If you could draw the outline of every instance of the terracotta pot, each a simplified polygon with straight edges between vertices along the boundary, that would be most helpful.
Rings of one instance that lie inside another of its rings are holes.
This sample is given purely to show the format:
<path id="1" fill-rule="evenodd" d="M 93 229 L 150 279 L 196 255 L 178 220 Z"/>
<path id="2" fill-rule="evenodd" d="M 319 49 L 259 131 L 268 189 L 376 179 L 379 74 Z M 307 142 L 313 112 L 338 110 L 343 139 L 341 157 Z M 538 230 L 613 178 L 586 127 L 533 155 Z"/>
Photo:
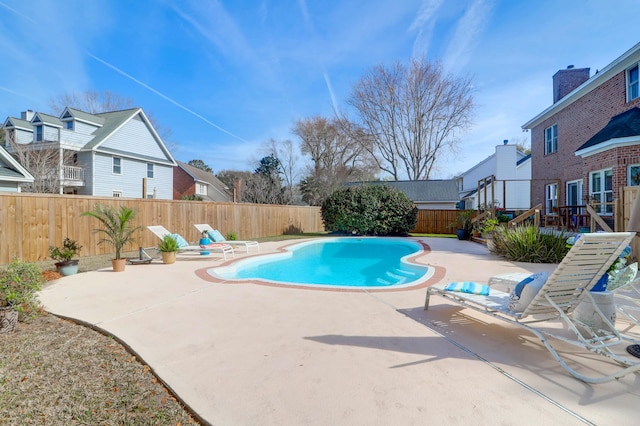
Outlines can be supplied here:
<path id="1" fill-rule="evenodd" d="M 112 262 L 113 272 L 121 272 L 125 270 L 126 263 L 126 259 L 122 258 L 123 259 L 113 259 Z"/>
<path id="2" fill-rule="evenodd" d="M 0 307 L 0 334 L 5 333 L 11 332 L 15 329 L 18 319 L 18 312 L 9 306 Z"/>
<path id="3" fill-rule="evenodd" d="M 175 252 L 162 252 L 162 255 L 163 263 L 167 264 L 171 264 L 175 262 L 177 253 Z"/>

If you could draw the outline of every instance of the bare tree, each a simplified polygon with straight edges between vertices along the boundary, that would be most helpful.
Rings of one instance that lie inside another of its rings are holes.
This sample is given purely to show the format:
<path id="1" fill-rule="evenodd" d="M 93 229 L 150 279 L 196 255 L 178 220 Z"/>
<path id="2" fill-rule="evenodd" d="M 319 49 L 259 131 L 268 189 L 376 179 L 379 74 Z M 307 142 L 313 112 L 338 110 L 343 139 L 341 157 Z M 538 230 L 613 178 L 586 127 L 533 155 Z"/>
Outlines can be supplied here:
<path id="1" fill-rule="evenodd" d="M 24 144 L 20 144 L 15 141 L 14 133 L 10 131 L 5 134 L 5 141 L 11 153 L 21 165 L 27 169 L 34 178 L 34 182 L 21 184 L 21 190 L 24 192 L 39 193 L 60 193 L 62 181 L 63 165 L 73 162 L 73 153 L 68 151 L 55 148 L 51 148 L 45 145 Z"/>
<path id="2" fill-rule="evenodd" d="M 441 64 L 412 59 L 407 66 L 398 62 L 389 67 L 378 65 L 366 73 L 354 87 L 347 102 L 358 112 L 361 125 L 371 137 L 373 143 L 367 146 L 380 168 L 398 181 L 404 173 L 411 180 L 428 179 L 441 151 L 455 148 L 460 135 L 470 125 L 474 107 L 471 80 L 467 78 L 456 78 L 444 74 Z"/>
<path id="3" fill-rule="evenodd" d="M 288 204 L 293 203 L 300 198 L 297 186 L 299 174 L 299 157 L 296 152 L 297 150 L 292 141 L 288 139 L 279 142 L 272 138 L 263 144 L 262 151 L 265 155 L 272 154 L 278 159 L 284 186 L 284 194 L 283 203 Z"/>
<path id="4" fill-rule="evenodd" d="M 312 164 L 307 172 L 307 176 L 301 181 L 301 190 L 305 201 L 312 205 L 320 205 L 325 198 L 346 181 L 353 180 L 364 180 L 373 177 L 377 168 L 366 147 L 366 135 L 346 119 L 329 119 L 317 116 L 296 121 L 292 132 L 301 139 L 301 152 L 311 158 Z"/>

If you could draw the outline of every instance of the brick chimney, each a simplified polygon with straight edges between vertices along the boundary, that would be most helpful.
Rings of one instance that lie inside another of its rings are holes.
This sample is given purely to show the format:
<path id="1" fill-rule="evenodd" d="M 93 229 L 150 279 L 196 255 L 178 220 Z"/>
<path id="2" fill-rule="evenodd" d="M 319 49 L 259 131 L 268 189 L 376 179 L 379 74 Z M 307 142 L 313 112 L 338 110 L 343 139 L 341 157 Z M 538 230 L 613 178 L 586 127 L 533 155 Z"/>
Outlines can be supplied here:
<path id="1" fill-rule="evenodd" d="M 590 68 L 582 68 L 576 69 L 573 65 L 569 65 L 567 69 L 559 70 L 553 77 L 553 102 L 554 104 L 590 78 Z"/>

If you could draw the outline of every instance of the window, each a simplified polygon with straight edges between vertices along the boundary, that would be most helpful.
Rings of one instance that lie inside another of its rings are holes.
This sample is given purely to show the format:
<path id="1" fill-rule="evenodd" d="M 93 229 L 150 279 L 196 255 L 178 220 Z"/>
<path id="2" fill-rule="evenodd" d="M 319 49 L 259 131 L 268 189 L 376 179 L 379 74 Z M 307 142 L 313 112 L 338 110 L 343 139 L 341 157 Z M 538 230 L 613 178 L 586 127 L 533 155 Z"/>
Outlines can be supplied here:
<path id="1" fill-rule="evenodd" d="M 122 174 L 122 159 L 118 157 L 113 157 L 112 169 L 112 173 L 115 174 L 119 175 Z"/>
<path id="2" fill-rule="evenodd" d="M 600 214 L 605 214 L 609 215 L 613 213 L 612 173 L 612 169 L 607 169 L 590 173 L 590 179 L 589 192 L 590 198 L 595 204 L 596 211 Z"/>
<path id="3" fill-rule="evenodd" d="M 203 183 L 197 182 L 196 185 L 196 194 L 202 195 L 206 195 L 207 193 L 207 189 L 205 184 Z"/>
<path id="4" fill-rule="evenodd" d="M 557 202 L 558 186 L 557 182 L 553 184 L 549 184 L 545 186 L 545 206 L 546 214 L 549 214 L 555 211 L 558 205 Z"/>
<path id="5" fill-rule="evenodd" d="M 122 197 L 122 191 L 112 191 L 112 196 L 116 198 L 118 198 Z"/>
<path id="6" fill-rule="evenodd" d="M 73 130 L 74 128 L 74 124 L 73 120 L 70 120 L 65 122 L 65 128 L 69 130 Z"/>
<path id="7" fill-rule="evenodd" d="M 545 130 L 545 155 L 557 152 L 558 146 L 557 124 L 550 127 Z"/>
<path id="8" fill-rule="evenodd" d="M 154 164 L 150 163 L 147 163 L 147 178 L 154 178 Z"/>
<path id="9" fill-rule="evenodd" d="M 43 126 L 41 125 L 35 127 L 35 137 L 36 137 L 35 141 L 38 142 L 42 142 L 43 140 Z"/>
<path id="10" fill-rule="evenodd" d="M 640 185 L 640 165 L 636 164 L 637 165 L 633 165 L 629 166 L 628 173 L 628 185 L 631 186 L 636 186 Z"/>
<path id="11" fill-rule="evenodd" d="M 627 69 L 627 100 L 628 102 L 637 98 L 640 96 L 639 85 L 639 67 L 637 63 L 636 65 L 631 68 Z"/>

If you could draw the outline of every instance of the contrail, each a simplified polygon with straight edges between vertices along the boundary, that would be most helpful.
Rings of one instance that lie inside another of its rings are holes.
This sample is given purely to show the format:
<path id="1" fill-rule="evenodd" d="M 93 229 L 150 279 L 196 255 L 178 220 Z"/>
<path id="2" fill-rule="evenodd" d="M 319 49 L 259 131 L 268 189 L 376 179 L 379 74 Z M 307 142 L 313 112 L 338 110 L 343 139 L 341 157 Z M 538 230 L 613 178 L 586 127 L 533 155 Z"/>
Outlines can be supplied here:
<path id="1" fill-rule="evenodd" d="M 123 71 L 111 64 L 94 55 L 89 52 L 86 52 L 89 56 L 108 67 L 120 74 L 126 77 L 150 91 L 171 103 L 189 113 L 222 132 L 227 134 L 232 137 L 246 143 L 250 143 L 248 141 L 236 135 L 217 125 L 201 115 L 181 104 L 158 91 L 141 81 Z"/>
<path id="2" fill-rule="evenodd" d="M 35 23 L 35 21 L 28 16 L 23 14 L 16 10 L 12 8 L 3 2 L 0 2 L 0 6 L 1 6 L 16 14 L 29 21 L 33 23 Z"/>

